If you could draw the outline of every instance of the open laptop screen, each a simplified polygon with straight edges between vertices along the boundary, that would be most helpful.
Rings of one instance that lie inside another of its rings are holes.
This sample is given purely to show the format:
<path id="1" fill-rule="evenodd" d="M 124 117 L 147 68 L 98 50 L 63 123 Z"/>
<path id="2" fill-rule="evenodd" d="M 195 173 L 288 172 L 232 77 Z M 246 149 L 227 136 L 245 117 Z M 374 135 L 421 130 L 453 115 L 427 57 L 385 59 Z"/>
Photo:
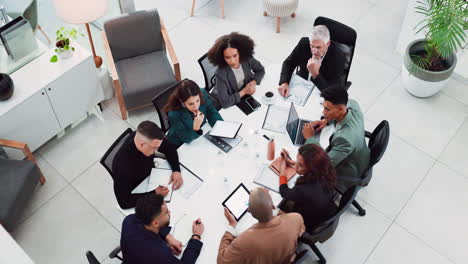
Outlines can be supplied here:
<path id="1" fill-rule="evenodd" d="M 286 127 L 286 129 L 293 143 L 295 142 L 297 132 L 299 121 L 299 117 L 293 103 L 291 103 L 288 119 Z"/>

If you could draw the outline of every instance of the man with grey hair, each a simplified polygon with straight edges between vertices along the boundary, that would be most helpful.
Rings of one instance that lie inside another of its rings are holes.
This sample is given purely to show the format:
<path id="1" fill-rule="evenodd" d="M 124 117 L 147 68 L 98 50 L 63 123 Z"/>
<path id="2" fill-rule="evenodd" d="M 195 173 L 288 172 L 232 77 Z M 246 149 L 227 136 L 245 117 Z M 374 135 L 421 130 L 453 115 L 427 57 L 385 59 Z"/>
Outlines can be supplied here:
<path id="1" fill-rule="evenodd" d="M 273 216 L 273 212 L 274 206 L 271 197 L 265 188 L 256 188 L 250 193 L 248 210 L 258 222 L 243 233 L 237 236 L 236 226 L 237 222 L 232 214 L 224 207 L 224 213 L 229 225 L 227 230 L 224 234 L 220 243 L 217 260 L 217 264 L 240 263 L 246 264 L 263 263 L 289 263 L 294 255 L 297 244 L 297 240 L 305 229 L 303 219 L 301 215 L 297 213 L 282 214 L 277 216 Z"/>
<path id="2" fill-rule="evenodd" d="M 172 169 L 172 173 L 169 184 L 172 184 L 173 189 L 177 189 L 182 185 L 183 181 L 180 171 L 179 159 L 176 146 L 169 142 L 160 128 L 154 122 L 148 121 L 143 121 L 138 125 L 137 130 L 129 136 L 115 155 L 113 160 L 112 169 L 114 176 L 114 192 L 120 207 L 126 209 L 135 207 L 137 200 L 148 193 L 131 194 L 132 190 L 136 187 L 149 175 L 154 167 L 155 152 L 157 151 L 165 155 Z M 163 196 L 167 195 L 169 191 L 166 187 L 159 187 L 155 188 L 154 192 Z"/>
<path id="3" fill-rule="evenodd" d="M 298 66 L 299 68 L 297 74 L 304 79 L 312 81 L 320 90 L 326 89 L 330 84 L 344 82 L 342 77 L 344 72 L 345 56 L 341 50 L 336 45 L 330 41 L 330 33 L 327 27 L 323 25 L 318 25 L 313 28 L 311 37 L 303 37 L 296 46 L 292 52 L 283 63 L 278 89 L 280 94 L 286 98 L 289 94 L 289 83 L 293 73 Z"/>

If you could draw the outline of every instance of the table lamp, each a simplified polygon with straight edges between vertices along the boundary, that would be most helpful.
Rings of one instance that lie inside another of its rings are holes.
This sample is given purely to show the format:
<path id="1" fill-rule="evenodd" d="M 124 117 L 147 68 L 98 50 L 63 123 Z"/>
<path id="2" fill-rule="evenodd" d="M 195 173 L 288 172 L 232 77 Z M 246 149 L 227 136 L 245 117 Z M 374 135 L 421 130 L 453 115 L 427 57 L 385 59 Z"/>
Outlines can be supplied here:
<path id="1" fill-rule="evenodd" d="M 90 42 L 91 47 L 96 67 L 99 68 L 102 64 L 102 58 L 96 55 L 91 33 L 89 23 L 99 18 L 104 15 L 107 7 L 107 0 L 54 0 L 54 6 L 55 6 L 57 15 L 63 20 L 68 23 L 75 24 L 85 24 Z"/>

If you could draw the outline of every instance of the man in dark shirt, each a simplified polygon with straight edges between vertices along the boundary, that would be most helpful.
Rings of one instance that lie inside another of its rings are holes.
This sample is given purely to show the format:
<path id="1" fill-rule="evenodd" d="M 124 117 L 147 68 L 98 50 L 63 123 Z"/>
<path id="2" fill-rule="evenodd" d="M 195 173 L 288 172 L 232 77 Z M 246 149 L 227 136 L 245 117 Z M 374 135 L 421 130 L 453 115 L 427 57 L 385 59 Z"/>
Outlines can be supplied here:
<path id="1" fill-rule="evenodd" d="M 120 242 L 123 256 L 124 263 L 135 264 L 162 263 L 168 264 L 175 263 L 195 263 L 200 253 L 203 244 L 200 240 L 204 230 L 204 226 L 200 219 L 194 221 L 192 227 L 193 234 L 180 260 L 172 254 L 181 255 L 182 244 L 176 240 L 169 233 L 172 227 L 169 227 L 170 217 L 170 212 L 162 196 L 151 192 L 137 201 L 135 213 L 126 217 L 123 222 Z"/>
<path id="2" fill-rule="evenodd" d="M 112 168 L 114 175 L 114 191 L 120 207 L 126 209 L 135 207 L 136 201 L 147 193 L 133 194 L 130 192 L 136 187 L 149 175 L 154 166 L 155 151 L 163 153 L 171 166 L 173 172 L 171 176 L 169 184 L 173 183 L 173 189 L 177 189 L 182 185 L 183 181 L 180 171 L 179 161 L 176 147 L 166 139 L 164 134 L 160 128 L 153 122 L 149 121 L 144 121 L 137 126 L 137 131 L 131 134 L 123 144 L 116 154 L 113 161 Z M 164 196 L 168 193 L 167 187 L 157 187 L 155 192 Z"/>
<path id="3" fill-rule="evenodd" d="M 288 57 L 283 61 L 278 90 L 281 95 L 287 97 L 289 94 L 289 85 L 293 72 L 299 67 L 297 74 L 304 79 L 312 81 L 321 91 L 327 88 L 331 84 L 344 82 L 343 76 L 345 64 L 345 56 L 338 47 L 330 41 L 330 34 L 328 28 L 323 25 L 318 25 L 314 27 L 310 38 L 303 37 Z"/>

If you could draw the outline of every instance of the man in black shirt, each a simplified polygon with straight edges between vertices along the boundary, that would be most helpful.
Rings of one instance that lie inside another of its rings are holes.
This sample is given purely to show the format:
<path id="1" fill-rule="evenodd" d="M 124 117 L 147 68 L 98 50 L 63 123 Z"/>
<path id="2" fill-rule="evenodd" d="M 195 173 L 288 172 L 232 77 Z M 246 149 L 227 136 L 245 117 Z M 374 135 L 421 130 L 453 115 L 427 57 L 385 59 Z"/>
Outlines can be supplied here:
<path id="1" fill-rule="evenodd" d="M 298 67 L 297 75 L 304 79 L 312 81 L 316 85 L 320 91 L 326 89 L 329 85 L 339 83 L 344 83 L 343 75 L 345 66 L 345 55 L 335 44 L 330 41 L 330 33 L 327 27 L 323 25 L 318 25 L 313 28 L 311 37 L 303 37 L 291 53 L 283 63 L 279 83 L 280 87 L 278 89 L 281 96 L 288 97 L 289 93 L 289 83 L 293 73 Z"/>
<path id="2" fill-rule="evenodd" d="M 180 171 L 179 161 L 176 147 L 166 139 L 164 134 L 160 128 L 153 122 L 149 121 L 144 121 L 137 126 L 137 131 L 131 134 L 123 144 L 116 154 L 113 161 L 112 170 L 114 173 L 114 191 L 120 207 L 126 209 L 135 207 L 136 201 L 148 193 L 133 194 L 130 192 L 137 186 L 149 175 L 154 167 L 154 153 L 157 151 L 165 155 L 173 171 L 169 184 L 173 183 L 173 189 L 177 189 L 182 185 L 183 181 Z M 158 194 L 165 196 L 168 192 L 167 187 L 159 187 L 154 190 Z"/>

